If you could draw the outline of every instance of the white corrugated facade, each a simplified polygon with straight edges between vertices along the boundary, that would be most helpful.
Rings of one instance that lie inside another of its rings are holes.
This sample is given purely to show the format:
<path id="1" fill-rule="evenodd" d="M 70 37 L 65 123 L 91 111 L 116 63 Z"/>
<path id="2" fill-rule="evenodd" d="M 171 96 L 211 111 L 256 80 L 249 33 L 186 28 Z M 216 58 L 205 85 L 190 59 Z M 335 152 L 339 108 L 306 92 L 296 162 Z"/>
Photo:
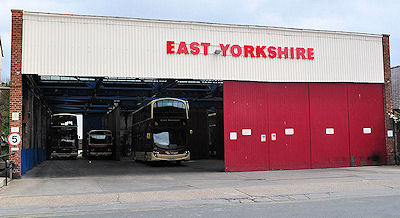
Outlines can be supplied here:
<path id="1" fill-rule="evenodd" d="M 24 12 L 23 19 L 23 41 L 22 74 L 31 74 L 69 76 L 92 76 L 150 78 L 199 79 L 286 82 L 355 82 L 384 83 L 382 44 L 382 35 L 304 30 L 264 27 L 228 25 L 201 23 L 150 20 L 104 17 L 50 14 L 29 12 Z M 220 43 L 226 44 L 295 47 L 314 48 L 315 60 L 282 59 L 239 57 L 216 55 L 212 53 L 218 48 Z M 211 42 L 208 55 L 166 54 L 166 41 L 184 42 Z"/>

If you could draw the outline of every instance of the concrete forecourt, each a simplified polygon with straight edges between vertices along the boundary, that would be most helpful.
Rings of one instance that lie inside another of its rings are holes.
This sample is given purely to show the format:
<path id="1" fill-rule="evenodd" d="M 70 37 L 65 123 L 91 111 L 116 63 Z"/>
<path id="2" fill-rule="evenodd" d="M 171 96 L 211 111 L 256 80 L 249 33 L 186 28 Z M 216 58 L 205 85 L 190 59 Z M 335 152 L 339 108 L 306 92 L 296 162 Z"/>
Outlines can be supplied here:
<path id="1" fill-rule="evenodd" d="M 375 166 L 367 167 L 281 171 L 224 173 L 223 161 L 191 161 L 181 166 L 157 164 L 151 166 L 126 160 L 117 162 L 94 160 L 90 163 L 84 160 L 66 161 L 47 161 L 26 174 L 22 180 L 14 180 L 8 185 L 0 189 L 0 214 L 8 216 L 21 215 L 56 216 L 125 216 L 132 215 L 155 216 L 167 213 L 185 217 L 196 214 L 200 216 L 260 216 L 265 217 L 273 215 L 290 216 L 339 216 L 362 215 L 385 216 L 397 214 L 393 202 L 400 198 L 400 168 L 393 166 Z M 333 209 L 332 205 L 341 205 L 342 210 Z M 383 207 L 379 210 L 372 210 L 377 204 Z"/>

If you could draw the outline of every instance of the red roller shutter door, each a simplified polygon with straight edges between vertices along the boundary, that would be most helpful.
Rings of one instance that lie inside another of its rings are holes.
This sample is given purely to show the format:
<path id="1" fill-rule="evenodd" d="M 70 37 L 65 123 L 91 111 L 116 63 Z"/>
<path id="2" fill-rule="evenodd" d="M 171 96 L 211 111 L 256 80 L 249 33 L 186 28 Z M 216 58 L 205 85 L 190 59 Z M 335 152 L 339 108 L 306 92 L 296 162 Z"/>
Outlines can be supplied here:
<path id="1" fill-rule="evenodd" d="M 384 164 L 386 163 L 386 150 L 385 135 L 384 116 L 383 93 L 383 89 L 382 84 L 348 84 L 349 106 L 350 142 L 350 152 L 355 166 L 367 165 Z"/>
<path id="2" fill-rule="evenodd" d="M 267 120 L 268 120 L 266 111 L 267 105 L 267 87 L 265 83 L 224 81 L 224 130 L 225 152 L 225 170 L 229 172 L 234 171 L 269 170 L 268 161 L 268 151 L 267 142 L 261 142 L 260 138 L 262 134 L 267 134 L 268 130 Z M 251 130 L 251 135 L 242 135 L 242 129 Z M 233 141 L 230 137 L 231 133 L 237 135 L 237 139 Z"/>
<path id="3" fill-rule="evenodd" d="M 348 116 L 347 97 L 347 91 L 346 84 L 340 83 L 309 83 L 310 105 L 310 114 L 311 136 L 311 150 L 312 168 L 344 167 L 350 165 L 349 142 Z"/>
<path id="4" fill-rule="evenodd" d="M 310 150 L 309 117 L 308 92 L 308 83 L 270 83 L 269 85 L 268 100 L 269 127 L 270 133 L 268 138 L 270 153 L 270 169 L 274 170 L 289 169 L 297 169 L 310 168 Z M 276 133 L 276 140 L 271 140 L 271 134 Z"/>

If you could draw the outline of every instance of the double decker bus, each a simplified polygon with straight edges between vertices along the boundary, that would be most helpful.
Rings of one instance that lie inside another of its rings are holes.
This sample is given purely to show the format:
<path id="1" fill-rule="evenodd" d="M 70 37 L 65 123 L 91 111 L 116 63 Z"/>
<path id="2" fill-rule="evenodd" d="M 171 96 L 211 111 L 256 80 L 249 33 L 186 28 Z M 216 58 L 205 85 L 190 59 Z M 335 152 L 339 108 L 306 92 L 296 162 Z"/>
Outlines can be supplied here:
<path id="1" fill-rule="evenodd" d="M 76 159 L 78 155 L 78 146 L 77 123 L 77 116 L 73 114 L 62 113 L 60 114 L 55 114 L 51 116 L 50 132 L 49 137 L 48 149 L 50 158 L 71 158 Z"/>
<path id="2" fill-rule="evenodd" d="M 109 130 L 90 130 L 88 134 L 88 138 L 87 142 L 88 144 L 88 148 L 87 153 L 89 157 L 96 156 L 102 156 L 111 157 L 113 153 L 114 148 L 113 143 L 113 139 L 112 132 Z"/>
<path id="3" fill-rule="evenodd" d="M 189 141 L 189 135 L 193 132 L 189 128 L 189 106 L 187 101 L 176 98 L 160 98 L 152 100 L 145 106 L 132 113 L 132 138 L 133 150 L 132 155 L 135 160 L 148 161 L 175 161 L 179 163 L 182 161 L 190 160 Z"/>

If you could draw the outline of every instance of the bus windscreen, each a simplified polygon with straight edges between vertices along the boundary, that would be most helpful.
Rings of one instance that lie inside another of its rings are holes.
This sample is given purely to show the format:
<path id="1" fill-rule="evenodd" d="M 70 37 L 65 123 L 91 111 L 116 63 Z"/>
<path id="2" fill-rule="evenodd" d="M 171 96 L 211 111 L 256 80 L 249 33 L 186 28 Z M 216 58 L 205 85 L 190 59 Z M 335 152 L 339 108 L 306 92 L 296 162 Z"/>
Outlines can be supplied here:
<path id="1" fill-rule="evenodd" d="M 160 100 L 156 102 L 155 102 L 153 106 L 154 108 L 167 107 L 173 107 L 183 109 L 185 109 L 185 105 L 182 101 L 172 100 Z"/>
<path id="2" fill-rule="evenodd" d="M 153 135 L 153 139 L 156 146 L 163 149 L 176 149 L 182 147 L 186 145 L 185 140 L 186 142 L 186 134 L 184 129 L 180 130 L 181 129 L 176 129 L 172 130 L 159 132 L 155 132 Z"/>
<path id="3" fill-rule="evenodd" d="M 161 100 L 159 101 L 158 101 L 153 104 L 153 108 L 154 118 L 186 118 L 186 106 L 184 102 L 175 100 Z"/>
<path id="4" fill-rule="evenodd" d="M 75 116 L 63 115 L 59 115 L 61 116 L 56 116 L 52 117 L 51 125 L 54 126 L 76 126 L 77 124 L 77 120 Z"/>

